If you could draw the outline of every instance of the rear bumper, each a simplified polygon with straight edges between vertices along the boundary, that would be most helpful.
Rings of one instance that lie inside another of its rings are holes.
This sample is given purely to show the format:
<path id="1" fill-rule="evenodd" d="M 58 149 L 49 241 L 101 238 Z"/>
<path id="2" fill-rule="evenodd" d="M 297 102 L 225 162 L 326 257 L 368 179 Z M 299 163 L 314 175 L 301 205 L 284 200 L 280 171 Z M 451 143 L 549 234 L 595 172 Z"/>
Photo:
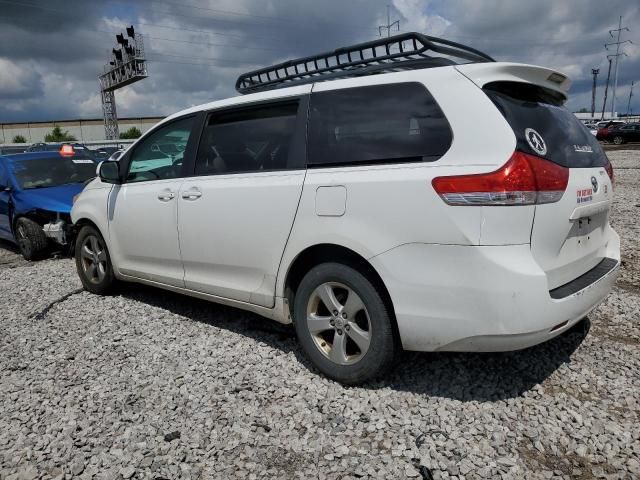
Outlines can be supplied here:
<path id="1" fill-rule="evenodd" d="M 549 291 L 546 276 L 533 258 L 529 245 L 495 246 L 470 246 L 406 244 L 372 258 L 371 262 L 383 279 L 393 302 L 403 347 L 408 350 L 429 351 L 505 351 L 521 349 L 546 341 L 565 331 L 585 316 L 603 300 L 611 290 L 617 277 L 620 262 L 619 237 L 612 230 L 605 255 L 617 263 L 597 280 L 562 298 L 553 299 Z"/>

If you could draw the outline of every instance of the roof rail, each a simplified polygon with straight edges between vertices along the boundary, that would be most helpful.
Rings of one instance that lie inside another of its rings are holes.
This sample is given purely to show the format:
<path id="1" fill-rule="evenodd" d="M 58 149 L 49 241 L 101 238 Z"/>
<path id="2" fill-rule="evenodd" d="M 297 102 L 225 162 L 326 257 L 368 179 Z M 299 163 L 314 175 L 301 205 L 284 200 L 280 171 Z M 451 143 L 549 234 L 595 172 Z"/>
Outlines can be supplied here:
<path id="1" fill-rule="evenodd" d="M 483 52 L 455 42 L 414 32 L 410 32 L 337 49 L 333 51 L 288 61 L 264 68 L 245 73 L 239 76 L 236 82 L 236 90 L 242 94 L 332 79 L 371 74 L 376 73 L 457 64 L 452 60 L 442 56 L 433 56 L 428 53 L 434 53 L 467 61 L 472 63 L 491 62 L 496 61 Z"/>

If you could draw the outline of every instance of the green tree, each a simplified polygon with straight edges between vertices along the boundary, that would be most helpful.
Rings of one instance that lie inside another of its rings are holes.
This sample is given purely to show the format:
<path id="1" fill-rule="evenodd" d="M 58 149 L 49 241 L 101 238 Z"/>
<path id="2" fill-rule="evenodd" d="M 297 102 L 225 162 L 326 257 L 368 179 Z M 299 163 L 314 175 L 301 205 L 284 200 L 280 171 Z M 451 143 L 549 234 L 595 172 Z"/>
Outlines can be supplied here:
<path id="1" fill-rule="evenodd" d="M 586 108 L 584 107 L 580 109 L 577 113 L 589 113 L 589 110 Z"/>
<path id="2" fill-rule="evenodd" d="M 55 126 L 51 132 L 45 135 L 44 140 L 46 142 L 59 142 L 76 141 L 76 138 L 67 131 L 68 130 L 63 131 L 59 126 Z"/>
<path id="3" fill-rule="evenodd" d="M 13 137 L 13 143 L 27 143 L 26 139 L 24 136 L 20 135 L 17 135 Z"/>
<path id="4" fill-rule="evenodd" d="M 139 138 L 142 134 L 140 130 L 137 127 L 133 126 L 124 132 L 120 134 L 120 139 L 135 139 Z"/>

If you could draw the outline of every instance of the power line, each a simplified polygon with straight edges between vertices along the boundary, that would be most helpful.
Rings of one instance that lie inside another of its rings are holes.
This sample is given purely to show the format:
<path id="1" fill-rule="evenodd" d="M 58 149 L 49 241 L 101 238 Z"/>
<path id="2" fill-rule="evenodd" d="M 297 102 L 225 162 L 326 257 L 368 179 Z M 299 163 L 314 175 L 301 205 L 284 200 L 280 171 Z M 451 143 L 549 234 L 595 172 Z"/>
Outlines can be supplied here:
<path id="1" fill-rule="evenodd" d="M 175 2 L 164 0 L 150 0 L 154 3 L 160 3 L 177 6 L 183 8 L 190 8 L 198 10 L 209 11 L 216 13 L 219 13 L 237 16 L 242 16 L 260 18 L 282 22 L 296 21 L 294 19 L 290 19 L 279 17 L 270 16 L 246 13 L 247 12 L 241 12 L 225 10 L 214 8 L 192 5 Z M 128 4 L 130 3 L 123 0 L 109 0 L 109 1 Z"/>

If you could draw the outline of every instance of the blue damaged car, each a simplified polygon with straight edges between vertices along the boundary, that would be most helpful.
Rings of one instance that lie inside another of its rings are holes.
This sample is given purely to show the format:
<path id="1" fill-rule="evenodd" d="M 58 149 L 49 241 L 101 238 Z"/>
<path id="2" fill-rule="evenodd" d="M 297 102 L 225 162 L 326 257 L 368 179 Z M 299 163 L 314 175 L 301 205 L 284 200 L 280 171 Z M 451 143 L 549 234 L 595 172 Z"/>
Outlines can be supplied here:
<path id="1" fill-rule="evenodd" d="M 67 145 L 61 151 L 24 153 L 0 156 L 0 238 L 15 243 L 26 260 L 40 259 L 47 254 L 52 246 L 66 247 L 72 244 L 70 212 L 74 196 L 81 192 L 88 180 L 95 178 L 97 165 L 94 160 Z"/>

